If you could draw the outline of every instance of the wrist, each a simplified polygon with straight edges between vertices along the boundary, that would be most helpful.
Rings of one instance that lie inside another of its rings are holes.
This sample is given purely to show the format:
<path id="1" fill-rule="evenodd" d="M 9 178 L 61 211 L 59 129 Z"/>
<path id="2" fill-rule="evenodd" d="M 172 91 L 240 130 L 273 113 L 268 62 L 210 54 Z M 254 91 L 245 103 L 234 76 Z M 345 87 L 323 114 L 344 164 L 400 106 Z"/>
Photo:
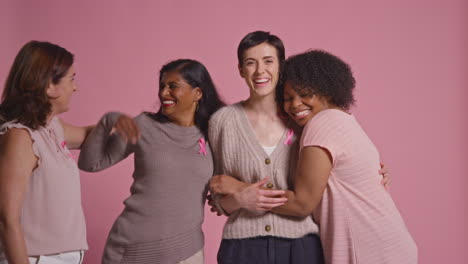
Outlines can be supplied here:
<path id="1" fill-rule="evenodd" d="M 237 192 L 236 192 L 230 195 L 231 196 L 233 201 L 234 201 L 234 204 L 237 209 L 242 208 L 244 208 L 245 203 L 244 202 L 244 193 L 241 191 Z"/>
<path id="2" fill-rule="evenodd" d="M 234 194 L 237 194 L 242 192 L 252 184 L 241 182 L 240 182 L 238 186 L 237 186 Z"/>

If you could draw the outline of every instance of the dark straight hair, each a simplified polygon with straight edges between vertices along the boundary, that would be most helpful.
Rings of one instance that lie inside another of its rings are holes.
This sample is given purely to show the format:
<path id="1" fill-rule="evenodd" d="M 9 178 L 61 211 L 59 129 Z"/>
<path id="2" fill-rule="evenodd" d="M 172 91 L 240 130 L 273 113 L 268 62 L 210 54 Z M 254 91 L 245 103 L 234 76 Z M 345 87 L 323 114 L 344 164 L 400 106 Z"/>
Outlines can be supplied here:
<path id="1" fill-rule="evenodd" d="M 220 99 L 220 98 L 210 75 L 208 71 L 204 65 L 196 60 L 186 59 L 177 59 L 166 64 L 160 69 L 159 80 L 161 82 L 163 74 L 169 72 L 178 72 L 192 88 L 200 88 L 202 92 L 202 97 L 198 103 L 198 108 L 195 113 L 194 120 L 195 124 L 200 130 L 204 134 L 205 138 L 208 138 L 208 122 L 211 116 L 220 108 L 226 104 Z M 157 113 L 150 115 L 159 122 L 171 122 L 162 112 L 162 108 L 161 106 Z"/>
<path id="2" fill-rule="evenodd" d="M 50 83 L 57 84 L 66 74 L 72 65 L 74 60 L 73 55 L 65 49 L 57 45 L 48 42 L 30 41 L 21 48 L 14 61 L 7 78 L 2 96 L 0 107 L 0 123 L 2 123 L 14 120 L 32 129 L 37 129 L 42 126 L 46 125 L 48 115 L 51 113 L 51 108 L 50 99 L 47 95 L 47 89 Z"/>

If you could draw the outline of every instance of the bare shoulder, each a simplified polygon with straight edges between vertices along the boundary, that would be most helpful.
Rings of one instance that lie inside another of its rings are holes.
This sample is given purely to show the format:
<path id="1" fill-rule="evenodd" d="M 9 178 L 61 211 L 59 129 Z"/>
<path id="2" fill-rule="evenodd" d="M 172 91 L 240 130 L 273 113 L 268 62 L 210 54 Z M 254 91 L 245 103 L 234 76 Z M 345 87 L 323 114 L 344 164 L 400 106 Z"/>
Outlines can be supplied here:
<path id="1" fill-rule="evenodd" d="M 33 153 L 32 148 L 33 141 L 27 129 L 21 128 L 11 128 L 4 134 L 0 136 L 0 151 L 2 154 L 13 153 L 22 153 L 26 152 Z"/>
<path id="2" fill-rule="evenodd" d="M 5 134 L 1 135 L 0 136 L 0 141 L 2 144 L 9 143 L 22 145 L 26 144 L 32 144 L 32 141 L 31 136 L 27 130 L 28 129 L 22 128 L 10 128 Z"/>

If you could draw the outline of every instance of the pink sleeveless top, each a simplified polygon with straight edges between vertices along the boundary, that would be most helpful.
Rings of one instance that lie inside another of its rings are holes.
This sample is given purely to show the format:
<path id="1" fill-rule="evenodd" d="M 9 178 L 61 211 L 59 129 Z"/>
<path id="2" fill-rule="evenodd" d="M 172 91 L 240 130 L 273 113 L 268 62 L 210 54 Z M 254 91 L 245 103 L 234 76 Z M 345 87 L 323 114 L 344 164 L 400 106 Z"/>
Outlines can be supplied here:
<path id="1" fill-rule="evenodd" d="M 339 263 L 356 264 L 365 263 L 388 264 L 417 264 L 417 247 L 391 197 L 380 182 L 382 178 L 378 173 L 380 166 L 380 158 L 377 149 L 353 116 L 339 110 L 329 109 L 320 112 L 310 120 L 304 128 L 302 135 L 300 148 L 311 146 L 317 146 L 327 149 L 331 154 L 333 161 L 333 165 L 326 189 L 319 205 L 312 214 L 319 225 L 320 235 L 323 246 L 326 263 Z"/>
<path id="2" fill-rule="evenodd" d="M 46 255 L 78 250 L 87 250 L 85 221 L 81 203 L 81 197 L 79 171 L 76 163 L 65 144 L 63 128 L 58 118 L 54 117 L 47 126 L 34 130 L 16 122 L 8 122 L 0 125 L 0 136 L 12 128 L 19 128 L 26 129 L 29 133 L 33 142 L 32 148 L 34 153 L 38 158 L 38 167 L 32 172 L 22 207 L 21 222 L 29 256 Z"/>

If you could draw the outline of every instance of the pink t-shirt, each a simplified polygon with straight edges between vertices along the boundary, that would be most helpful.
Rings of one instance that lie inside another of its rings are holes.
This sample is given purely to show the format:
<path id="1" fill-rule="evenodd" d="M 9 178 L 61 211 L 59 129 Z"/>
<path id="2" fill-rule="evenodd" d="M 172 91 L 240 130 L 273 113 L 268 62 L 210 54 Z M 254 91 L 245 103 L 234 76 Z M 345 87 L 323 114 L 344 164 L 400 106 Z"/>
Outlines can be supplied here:
<path id="1" fill-rule="evenodd" d="M 381 183 L 381 177 L 378 173 L 380 166 L 380 157 L 377 149 L 353 116 L 342 111 L 333 109 L 329 109 L 320 112 L 310 120 L 304 128 L 300 144 L 300 149 L 309 146 L 318 146 L 328 150 L 332 156 L 333 164 L 327 186 L 320 203 L 313 213 L 313 217 L 319 225 L 320 235 L 322 241 L 326 263 L 368 263 L 391 264 L 417 263 L 417 248 L 414 241 L 408 231 L 401 216 L 392 199 Z"/>
<path id="2" fill-rule="evenodd" d="M 28 130 L 33 142 L 33 152 L 38 158 L 38 167 L 33 171 L 25 194 L 22 209 L 21 220 L 28 256 L 46 255 L 87 249 L 85 221 L 81 203 L 80 183 L 79 172 L 76 162 L 71 155 L 64 141 L 63 129 L 58 118 L 54 117 L 47 126 L 34 130 L 16 122 L 10 122 L 0 125 L 0 135 L 12 128 L 20 128 Z"/>

